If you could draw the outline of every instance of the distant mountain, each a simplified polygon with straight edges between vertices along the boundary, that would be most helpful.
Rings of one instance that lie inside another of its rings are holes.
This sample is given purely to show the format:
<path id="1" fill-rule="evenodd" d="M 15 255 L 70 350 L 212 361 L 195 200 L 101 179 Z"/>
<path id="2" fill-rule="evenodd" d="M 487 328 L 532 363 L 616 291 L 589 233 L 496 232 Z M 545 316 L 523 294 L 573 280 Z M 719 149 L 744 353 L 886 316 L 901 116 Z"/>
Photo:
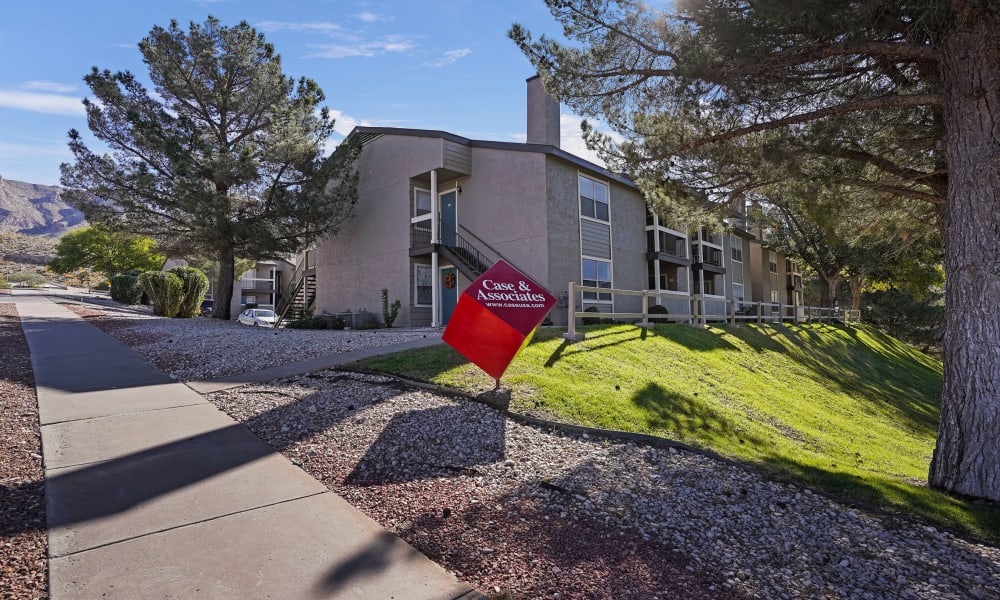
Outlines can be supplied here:
<path id="1" fill-rule="evenodd" d="M 72 228 L 84 223 L 84 215 L 63 201 L 61 197 L 61 187 L 40 185 L 0 178 L 0 232 L 8 232 L 34 236 L 60 236 Z"/>

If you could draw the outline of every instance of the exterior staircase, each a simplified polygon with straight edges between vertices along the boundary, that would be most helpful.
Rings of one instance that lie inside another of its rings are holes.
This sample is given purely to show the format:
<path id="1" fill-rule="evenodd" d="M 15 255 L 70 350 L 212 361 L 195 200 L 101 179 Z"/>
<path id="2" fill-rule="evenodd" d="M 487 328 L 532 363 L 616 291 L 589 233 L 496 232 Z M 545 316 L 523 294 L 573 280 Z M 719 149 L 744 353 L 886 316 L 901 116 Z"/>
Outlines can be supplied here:
<path id="1" fill-rule="evenodd" d="M 275 308 L 277 319 L 275 327 L 281 326 L 283 322 L 296 320 L 307 316 L 315 303 L 316 289 L 315 252 L 310 250 L 305 253 L 303 258 L 297 265 L 291 280 L 278 301 Z"/>
<path id="2" fill-rule="evenodd" d="M 454 239 L 454 244 L 440 244 L 439 249 L 440 253 L 452 263 L 467 278 L 471 281 L 476 279 L 492 266 L 501 256 L 487 244 L 463 228 L 459 231 L 448 230 L 443 237 L 447 239 Z M 491 252 L 496 258 L 490 258 L 485 252 Z M 441 227 L 447 227 L 442 222 Z"/>

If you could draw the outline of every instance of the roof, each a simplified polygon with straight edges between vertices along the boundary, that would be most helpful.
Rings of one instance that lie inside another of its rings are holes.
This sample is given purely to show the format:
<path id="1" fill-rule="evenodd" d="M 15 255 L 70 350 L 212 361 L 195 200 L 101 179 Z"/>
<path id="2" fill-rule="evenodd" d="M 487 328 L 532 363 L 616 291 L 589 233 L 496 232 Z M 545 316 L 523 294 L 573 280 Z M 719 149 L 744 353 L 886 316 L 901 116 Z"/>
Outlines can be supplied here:
<path id="1" fill-rule="evenodd" d="M 382 135 L 434 138 L 438 138 L 475 148 L 481 148 L 547 154 L 598 174 L 606 179 L 612 180 L 622 185 L 638 191 L 640 187 L 634 181 L 626 177 L 613 173 L 601 166 L 551 145 L 481 140 L 473 140 L 444 131 L 436 130 L 382 127 L 356 126 L 347 137 L 355 136 L 361 141 L 362 145 Z"/>

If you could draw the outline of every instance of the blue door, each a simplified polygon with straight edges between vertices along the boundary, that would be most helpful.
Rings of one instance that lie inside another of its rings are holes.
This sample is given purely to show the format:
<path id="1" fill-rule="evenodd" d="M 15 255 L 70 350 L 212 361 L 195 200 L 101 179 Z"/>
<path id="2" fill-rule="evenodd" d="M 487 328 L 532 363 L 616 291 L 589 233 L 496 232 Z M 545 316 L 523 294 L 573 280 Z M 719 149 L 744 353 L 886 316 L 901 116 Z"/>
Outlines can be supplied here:
<path id="1" fill-rule="evenodd" d="M 447 246 L 455 246 L 456 242 L 457 220 L 457 194 L 454 190 L 440 195 L 440 201 L 441 243 Z"/>
<path id="2" fill-rule="evenodd" d="M 441 285 L 441 324 L 445 325 L 448 323 L 457 303 L 458 296 L 457 275 L 457 270 L 454 266 L 440 269 Z"/>

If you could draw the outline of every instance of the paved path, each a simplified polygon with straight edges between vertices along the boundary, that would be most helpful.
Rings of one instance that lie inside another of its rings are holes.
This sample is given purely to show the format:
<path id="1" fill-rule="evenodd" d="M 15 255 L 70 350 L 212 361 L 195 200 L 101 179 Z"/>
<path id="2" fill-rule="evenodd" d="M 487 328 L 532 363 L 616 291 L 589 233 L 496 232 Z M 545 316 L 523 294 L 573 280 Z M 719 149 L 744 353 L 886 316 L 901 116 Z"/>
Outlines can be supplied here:
<path id="1" fill-rule="evenodd" d="M 186 386 L 176 382 L 122 344 L 64 308 L 40 296 L 15 296 L 31 355 L 37 388 L 45 468 L 49 548 L 50 595 L 53 600 L 108 598 L 135 600 L 162 598 L 250 599 L 254 598 L 448 600 L 483 597 L 328 490 Z"/>

